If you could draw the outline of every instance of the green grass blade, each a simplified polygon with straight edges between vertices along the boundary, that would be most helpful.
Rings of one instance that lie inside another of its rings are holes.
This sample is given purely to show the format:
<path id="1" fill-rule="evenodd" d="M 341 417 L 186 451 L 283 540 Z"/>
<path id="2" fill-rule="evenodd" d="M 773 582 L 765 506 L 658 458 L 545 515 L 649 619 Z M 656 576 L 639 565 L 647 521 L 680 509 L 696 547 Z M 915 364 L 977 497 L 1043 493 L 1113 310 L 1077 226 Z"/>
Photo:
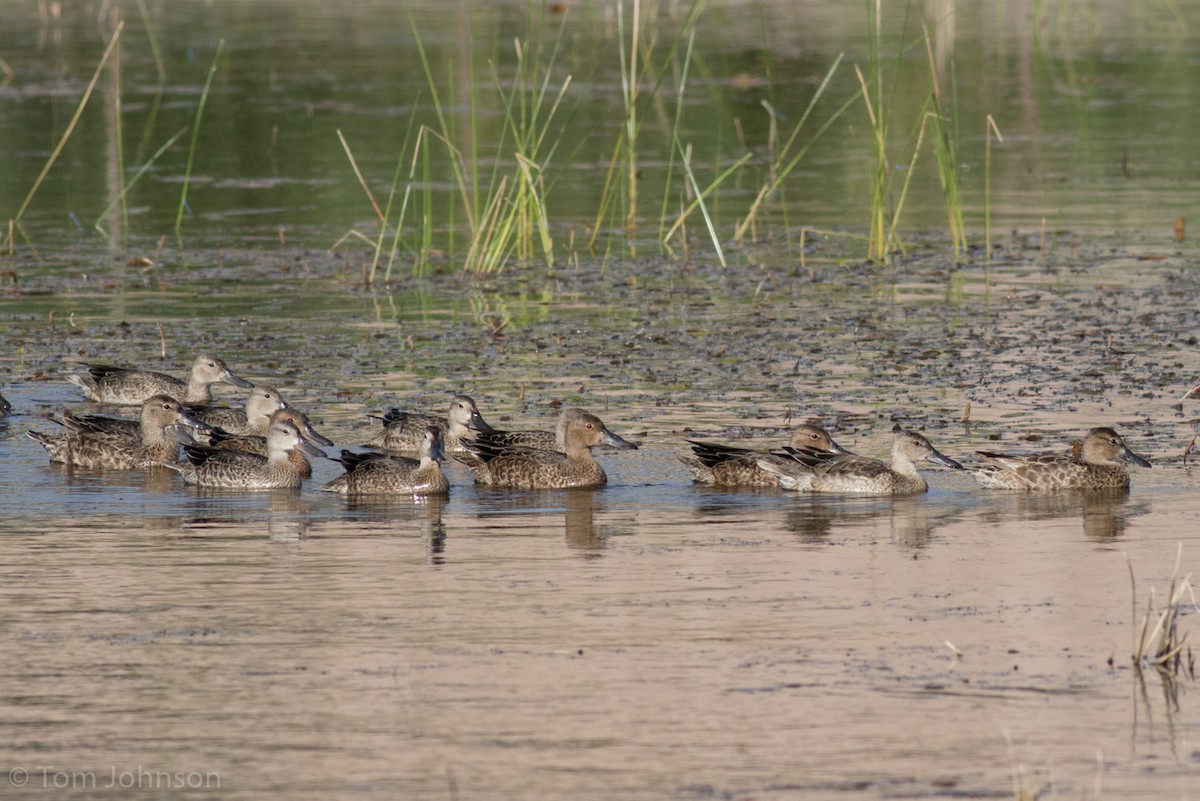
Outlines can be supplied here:
<path id="1" fill-rule="evenodd" d="M 703 201 L 703 197 L 691 167 L 689 155 L 684 151 L 681 142 L 676 137 L 675 142 L 676 148 L 680 151 L 683 167 L 696 196 L 696 200 L 706 224 L 720 263 L 723 268 L 727 268 L 727 263 L 714 225 L 707 208 Z"/>
<path id="2" fill-rule="evenodd" d="M 178 235 L 181 228 L 182 219 L 186 205 L 186 201 L 202 117 L 211 86 L 224 45 L 224 37 L 219 42 L 210 67 L 198 105 L 192 128 L 192 135 L 175 223 L 175 230 Z"/>
<path id="3" fill-rule="evenodd" d="M 127 194 L 144 174 L 183 134 L 187 132 L 189 128 L 185 127 L 179 130 L 160 147 L 149 159 L 146 163 L 142 165 L 131 179 L 122 189 L 118 197 L 113 199 L 92 225 L 100 231 L 100 224 L 103 220 L 112 210 L 118 202 L 123 202 Z"/>

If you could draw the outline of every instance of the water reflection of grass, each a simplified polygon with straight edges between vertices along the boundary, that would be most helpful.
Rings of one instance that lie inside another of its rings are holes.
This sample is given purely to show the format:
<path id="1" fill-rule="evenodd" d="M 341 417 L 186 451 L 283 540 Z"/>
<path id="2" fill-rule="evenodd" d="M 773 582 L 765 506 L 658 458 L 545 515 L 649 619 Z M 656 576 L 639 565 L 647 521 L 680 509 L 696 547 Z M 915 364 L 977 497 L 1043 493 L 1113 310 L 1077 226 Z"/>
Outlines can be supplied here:
<path id="1" fill-rule="evenodd" d="M 929 43 L 931 96 L 910 91 L 911 75 L 900 73 L 902 54 L 915 46 L 899 37 L 896 54 L 884 52 L 882 3 L 870 4 L 872 53 L 861 85 L 844 73 L 841 53 L 817 66 L 810 86 L 793 74 L 786 88 L 776 87 L 769 22 L 764 15 L 762 48 L 738 74 L 717 59 L 747 56 L 714 56 L 704 0 L 669 9 L 659 3 L 630 0 L 611 7 L 612 17 L 568 20 L 557 4 L 528 7 L 521 36 L 479 31 L 488 22 L 462 21 L 469 45 L 428 49 L 413 18 L 414 54 L 425 82 L 419 94 L 407 88 L 402 102 L 413 107 L 393 134 L 375 129 L 369 139 L 340 116 L 363 111 L 347 99 L 336 123 L 359 152 L 364 187 L 391 180 L 387 204 L 375 204 L 375 217 L 361 236 L 372 250 L 366 280 L 390 282 L 399 263 L 407 261 L 416 275 L 428 271 L 431 257 L 444 253 L 473 273 L 495 273 L 513 264 L 556 266 L 585 252 L 623 257 L 646 249 L 689 257 L 700 238 L 706 255 L 725 263 L 733 243 L 785 234 L 790 248 L 794 233 L 815 229 L 791 224 L 796 199 L 816 194 L 799 170 L 819 140 L 835 138 L 861 164 L 864 143 L 847 123 L 864 92 L 872 127 L 869 243 L 872 258 L 882 259 L 898 248 L 899 221 L 926 137 L 935 154 L 956 253 L 965 247 L 954 103 L 938 89 L 938 74 Z M 170 205 L 178 232 L 196 184 L 191 167 L 202 163 L 211 121 L 228 109 L 214 107 L 227 86 L 239 91 L 235 76 L 214 82 L 219 46 L 192 114 L 190 143 L 181 160 L 182 184 Z M 172 161 L 175 136 L 142 140 L 163 145 L 139 171 L 107 199 L 113 209 L 155 161 Z M 172 64 L 164 61 L 156 32 L 141 1 L 146 50 L 161 83 Z M 933 126 L 924 138 L 915 122 L 901 152 L 889 140 L 926 101 L 933 105 L 914 119 Z M 613 26 L 606 37 L 580 36 L 579 23 Z M 755 122 L 747 123 L 742 102 L 761 90 L 764 97 L 752 105 Z M 387 170 L 368 149 L 390 150 Z M 569 173 L 593 170 L 598 174 L 590 184 Z M 494 54 L 486 69 L 476 54 L 486 49 Z M 120 129 L 106 145 L 120 152 Z M 237 49 L 229 60 L 233 68 L 244 55 Z M 895 75 L 885 74 L 894 57 Z"/>

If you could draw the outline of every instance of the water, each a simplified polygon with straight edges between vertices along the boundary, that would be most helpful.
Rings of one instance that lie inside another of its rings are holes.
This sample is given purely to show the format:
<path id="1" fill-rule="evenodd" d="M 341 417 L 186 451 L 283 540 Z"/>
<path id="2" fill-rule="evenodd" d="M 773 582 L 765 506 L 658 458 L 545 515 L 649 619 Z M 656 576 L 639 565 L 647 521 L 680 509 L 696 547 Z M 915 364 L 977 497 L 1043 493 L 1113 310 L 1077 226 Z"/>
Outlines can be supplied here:
<path id="1" fill-rule="evenodd" d="M 197 107 L 219 42 L 225 42 L 198 133 L 183 232 L 192 247 L 285 241 L 325 249 L 353 228 L 374 239 L 379 223 L 337 137 L 340 130 L 382 209 L 400 160 L 401 191 L 408 180 L 415 122 L 442 131 L 416 44 L 418 30 L 464 170 L 485 188 L 515 166 L 491 66 L 506 91 L 518 67 L 514 39 L 551 72 L 552 88 L 571 82 L 548 131 L 543 175 L 558 259 L 583 245 L 600 218 L 601 242 L 611 242 L 613 221 L 599 210 L 615 147 L 624 127 L 618 25 L 613 5 L 583 5 L 528 18 L 526 3 L 362 3 L 347 7 L 311 2 L 210 3 L 200 6 L 148 5 L 149 24 L 136 7 L 65 4 L 60 16 L 10 13 L 0 43 L 14 76 L 0 92 L 0 137 L 11 145 L 0 187 L 0 217 L 13 218 L 66 130 L 117 21 L 123 20 L 120 81 L 105 73 L 74 132 L 22 218 L 26 240 L 98 240 L 92 225 L 147 254 L 165 233 L 174 259 L 174 227 Z M 1198 79 L 1195 43 L 1186 35 L 1194 1 L 1163 8 L 1104 2 L 1082 14 L 1075 3 L 1004 3 L 960 8 L 939 0 L 921 5 L 886 4 L 881 68 L 889 100 L 891 205 L 900 204 L 901 176 L 914 172 L 899 224 L 902 233 L 944 229 L 946 217 L 932 151 L 925 145 L 913 162 L 913 147 L 930 89 L 929 52 L 955 126 L 965 219 L 978 241 L 989 197 L 994 230 L 1155 231 L 1169 237 L 1176 216 L 1188 214 L 1194 161 L 1191 89 Z M 777 111 L 776 149 L 787 139 L 839 54 L 845 58 L 796 141 L 809 149 L 782 197 L 768 202 L 759 232 L 777 235 L 783 225 L 865 232 L 873 138 L 865 106 L 854 101 L 820 138 L 816 132 L 861 88 L 853 68 L 871 73 L 866 9 L 844 9 L 817 2 L 720 2 L 701 13 L 679 128 L 681 145 L 691 145 L 701 186 L 748 152 L 754 156 L 707 204 L 726 241 L 768 173 L 772 139 L 765 100 Z M 639 135 L 638 241 L 655 239 L 665 196 L 672 221 L 687 186 L 677 160 L 666 184 L 685 43 L 670 56 L 688 7 L 655 4 L 641 33 L 648 48 Z M 447 148 L 429 147 L 434 247 L 465 254 L 464 215 Z M 129 192 L 129 220 L 101 215 L 140 167 L 149 170 Z M 417 164 L 411 205 L 424 204 L 424 163 Z M 988 115 L 1004 137 L 987 155 Z M 694 213 L 688 229 L 706 244 L 703 221 Z M 153 164 L 152 155 L 181 130 L 183 137 Z M 411 208 L 405 224 L 411 248 L 415 223 Z M 157 73 L 155 46 L 162 55 L 164 79 Z M 931 32 L 927 50 L 919 23 Z"/>
<path id="2" fill-rule="evenodd" d="M 1126 500 L 1086 511 L 1076 502 L 981 494 L 939 480 L 928 498 L 873 501 L 715 495 L 674 482 L 630 488 L 612 458 L 614 487 L 601 492 L 480 496 L 459 482 L 450 502 L 350 507 L 335 498 L 205 498 L 175 487 L 157 502 L 132 486 L 121 508 L 73 518 L 7 519 L 1 543 L 6 614 L 9 764 L 77 771 L 101 777 L 142 769 L 219 775 L 222 797 L 422 797 L 456 793 L 461 797 L 880 797 L 1003 793 L 1014 765 L 1023 765 L 1030 788 L 1080 794 L 1101 774 L 1105 791 L 1118 797 L 1186 796 L 1193 784 L 1195 714 L 1190 681 L 1166 689 L 1153 673 L 1142 683 L 1126 664 L 1131 632 L 1126 553 L 1143 583 L 1162 586 L 1182 536 L 1186 554 L 1197 546 L 1180 524 L 1194 514 L 1194 487 L 1143 485 Z"/>
<path id="3" fill-rule="evenodd" d="M 1099 781 L 1109 797 L 1187 797 L 1194 787 L 1194 684 L 1131 671 L 1133 597 L 1126 558 L 1136 574 L 1140 616 L 1152 586 L 1161 600 L 1181 549 L 1183 571 L 1194 561 L 1197 476 L 1180 464 L 1188 429 L 1171 406 L 1185 384 L 1182 355 L 1161 342 L 1194 317 L 1194 277 L 1158 263 L 1118 261 L 1075 274 L 1063 263 L 1042 274 L 1009 269 L 963 279 L 956 295 L 941 265 L 905 273 L 873 307 L 847 288 L 880 280 L 870 269 L 818 269 L 803 292 L 770 291 L 751 309 L 709 303 L 702 290 L 718 281 L 733 297 L 751 292 L 755 274 L 682 273 L 658 286 L 614 290 L 634 311 L 603 316 L 590 301 L 601 285 L 631 286 L 632 274 L 576 276 L 542 319 L 510 296 L 513 323 L 502 336 L 448 299 L 461 283 L 453 277 L 427 283 L 427 306 L 345 327 L 341 303 L 296 319 L 290 306 L 263 305 L 269 326 L 233 325 L 263 340 L 234 342 L 222 315 L 174 321 L 168 341 L 220 344 L 240 373 L 276 384 L 342 447 L 370 437 L 365 411 L 395 404 L 441 409 L 451 388 L 471 390 L 493 424 L 550 425 L 556 398 L 586 404 L 642 449 L 601 454 L 611 485 L 595 493 L 478 491 L 455 463 L 449 501 L 352 502 L 311 491 L 340 470 L 324 461 L 302 494 L 200 493 L 169 474 L 72 474 L 51 465 L 23 430 L 48 427 L 36 414 L 78 404 L 76 391 L 58 376 L 60 354 L 99 351 L 120 359 L 153 349 L 154 326 L 134 323 L 124 337 L 10 318 L 10 337 L 25 349 L 19 377 L 44 364 L 51 379 L 5 385 L 19 413 L 0 428 L 0 605 L 5 611 L 5 764 L 31 771 L 23 797 L 67 781 L 76 797 L 102 797 L 114 773 L 144 797 L 184 795 L 172 782 L 199 782 L 219 797 L 873 798 L 1008 794 L 1012 774 L 1030 790 L 1081 796 Z M 863 453 L 884 453 L 892 416 L 922 426 L 942 451 L 969 462 L 971 450 L 1058 448 L 1093 424 L 1114 423 L 1156 468 L 1136 471 L 1129 495 L 1096 498 L 979 492 L 967 476 L 931 470 L 929 495 L 895 500 L 820 498 L 696 488 L 675 458 L 695 436 L 765 444 L 785 438 L 787 409 L 829 421 L 839 442 Z M 128 290 L 130 309 L 162 291 Z M 844 320 L 815 339 L 806 329 Z M 1109 307 L 1098 283 L 1122 299 Z"/>
<path id="4" fill-rule="evenodd" d="M 585 131 L 553 189 L 559 264 L 477 279 L 458 273 L 461 252 L 385 290 L 364 288 L 362 245 L 325 252 L 351 225 L 370 231 L 371 212 L 334 134 L 343 128 L 378 197 L 385 196 L 412 99 L 426 90 L 406 19 L 387 3 L 149 5 L 169 72 L 161 94 L 137 7 L 125 8 L 122 102 L 127 147 L 146 155 L 191 119 L 216 40 L 225 36 L 228 57 L 209 100 L 183 234 L 172 231 L 185 154 L 181 144 L 136 187 L 130 224 L 106 221 L 126 249 L 70 222 L 70 212 L 89 225 L 108 202 L 112 136 L 99 104 L 90 110 L 22 221 L 15 254 L 0 262 L 0 388 L 17 412 L 0 423 L 0 790 L 8 797 L 797 799 L 950 797 L 1189 798 L 1197 793 L 1196 684 L 1130 668 L 1136 618 L 1197 562 L 1197 473 L 1181 463 L 1195 401 L 1171 408 L 1197 373 L 1195 246 L 1172 240 L 1174 217 L 1188 208 L 1194 46 L 1166 10 L 1008 4 L 961 10 L 935 32 L 936 53 L 955 60 L 964 121 L 995 113 L 1007 140 L 993 165 L 996 260 L 950 263 L 934 174 L 923 171 L 908 202 L 912 250 L 891 266 L 863 265 L 858 241 L 785 238 L 800 225 L 861 231 L 865 166 L 861 116 L 817 144 L 787 211 L 772 210 L 767 246 L 732 249 L 735 269 L 718 270 L 694 219 L 692 260 L 646 256 L 660 198 L 647 189 L 636 259 L 616 245 L 606 261 L 582 249 L 620 118 L 612 8 L 571 8 L 562 64 L 574 74 Z M 136 362 L 179 374 L 198 348 L 218 351 L 240 375 L 276 386 L 342 448 L 370 438 L 368 414 L 394 406 L 441 410 L 452 392 L 469 391 L 494 426 L 550 427 L 559 404 L 584 404 L 641 450 L 599 453 L 611 483 L 595 493 L 476 490 L 462 466 L 448 464 L 454 491 L 446 501 L 349 501 L 314 491 L 340 469 L 323 461 L 302 493 L 203 493 L 169 473 L 73 473 L 51 465 L 25 431 L 53 426 L 38 416 L 88 406 L 63 378 L 77 360 Z M 690 437 L 770 447 L 807 416 L 820 417 L 847 448 L 881 456 L 894 421 L 922 429 L 945 454 L 970 463 L 973 450 L 1059 450 L 1094 425 L 1114 425 L 1155 468 L 1135 471 L 1130 493 L 1109 498 L 980 492 L 966 475 L 931 469 L 928 495 L 901 499 L 820 498 L 696 488 L 678 459 Z M 697 28 L 704 61 L 685 125 L 706 168 L 739 155 L 734 119 L 753 150 L 763 147 L 764 26 L 779 106 L 793 117 L 838 51 L 863 60 L 861 8 L 713 3 Z M 16 75 L 0 93 L 0 131 L 13 154 L 0 179 L 0 210 L 12 217 L 54 146 L 107 40 L 100 6 L 66 6 L 61 20 L 7 13 L 0 53 Z M 511 63 L 507 42 L 524 31 L 524 5 L 414 8 L 434 64 Z M 749 173 L 713 210 L 726 232 L 757 184 Z M 662 178 L 662 121 L 646 121 L 646 186 Z M 912 54 L 899 96 L 910 113 L 925 91 L 923 53 Z M 982 137 L 963 137 L 972 181 L 980 179 Z M 494 100 L 482 99 L 481 128 L 496 130 Z M 834 79 L 841 99 L 857 86 L 847 70 Z M 977 222 L 982 198 L 974 184 L 966 204 Z"/>

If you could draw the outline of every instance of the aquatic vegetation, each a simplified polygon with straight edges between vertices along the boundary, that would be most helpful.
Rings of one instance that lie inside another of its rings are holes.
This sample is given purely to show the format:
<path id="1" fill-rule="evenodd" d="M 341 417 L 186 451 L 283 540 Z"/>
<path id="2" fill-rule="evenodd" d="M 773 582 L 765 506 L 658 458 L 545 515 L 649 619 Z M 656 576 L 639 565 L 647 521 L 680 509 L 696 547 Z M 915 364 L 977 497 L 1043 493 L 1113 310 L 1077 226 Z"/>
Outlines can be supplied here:
<path id="1" fill-rule="evenodd" d="M 888 153 L 888 141 L 891 105 L 885 101 L 882 59 L 882 47 L 883 25 L 881 0 L 875 0 L 873 14 L 869 8 L 867 16 L 869 52 L 868 58 L 870 81 L 865 77 L 857 64 L 855 70 L 867 110 L 871 131 L 871 160 L 869 173 L 870 203 L 868 230 L 868 257 L 882 262 L 896 246 L 894 238 L 894 224 L 899 216 L 899 207 L 891 215 L 892 227 L 889 233 L 887 203 L 893 174 Z M 907 175 L 913 174 L 910 168 Z"/>
<path id="2" fill-rule="evenodd" d="M 223 37 L 218 43 L 198 103 L 192 126 L 192 136 L 188 152 L 178 208 L 175 221 L 175 229 L 177 236 L 181 230 L 183 214 L 187 206 L 187 196 L 201 124 L 205 107 L 225 42 Z"/>
<path id="3" fill-rule="evenodd" d="M 1003 142 L 1003 137 L 991 114 L 988 114 L 985 135 L 985 167 L 984 190 L 984 228 L 986 260 L 990 262 L 992 255 L 991 232 L 991 187 L 992 165 L 992 145 L 993 133 L 997 142 Z"/>
<path id="4" fill-rule="evenodd" d="M 117 25 L 101 58 L 77 106 L 74 114 L 55 147 L 14 216 L 10 221 L 8 239 L 10 255 L 13 247 L 13 229 L 15 224 L 19 223 L 46 177 L 58 159 L 76 127 L 107 63 L 118 45 L 124 26 L 123 22 Z"/>
<path id="5" fill-rule="evenodd" d="M 968 247 L 959 184 L 959 167 L 957 115 L 952 116 L 945 107 L 938 77 L 938 66 L 935 60 L 929 33 L 927 27 L 924 32 L 931 88 L 929 102 L 931 109 L 927 116 L 931 124 L 937 170 L 948 216 L 948 226 L 955 258 L 964 254 Z M 952 95 L 956 97 L 956 85 L 951 62 Z M 951 108 L 957 108 L 956 100 L 952 99 Z"/>
<path id="6" fill-rule="evenodd" d="M 481 194 L 479 140 L 473 123 L 470 135 L 472 150 L 465 165 L 462 153 L 450 143 L 456 140 L 443 111 L 436 81 L 414 22 L 413 28 L 438 120 L 436 136 L 446 147 L 457 187 L 468 221 L 470 240 L 463 264 L 465 270 L 483 275 L 501 270 L 512 256 L 526 262 L 539 251 L 548 268 L 554 265 L 554 241 L 551 235 L 543 174 L 558 147 L 559 139 L 551 134 L 551 127 L 572 79 L 568 74 L 555 87 L 552 78 L 562 32 L 561 26 L 548 56 L 542 62 L 540 42 L 530 44 L 535 35 L 529 30 L 524 41 L 518 39 L 514 46 L 516 65 L 507 91 L 495 64 L 491 67 L 493 85 L 505 115 L 494 150 L 500 156 L 510 144 L 514 149 L 510 168 L 502 174 L 507 161 L 497 157 L 485 191 Z M 425 231 L 429 232 L 432 203 L 429 193 L 429 152 L 425 150 Z M 472 122 L 476 115 L 475 79 L 471 81 L 470 105 Z M 429 142 L 424 135 L 418 137 L 418 147 Z M 396 229 L 403 224 L 404 206 Z M 414 178 L 416 151 L 409 186 Z M 427 239 L 425 253 L 432 243 Z"/>
<path id="7" fill-rule="evenodd" d="M 1152 667 L 1167 678 L 1195 677 L 1195 663 L 1189 645 L 1189 635 L 1179 630 L 1179 615 L 1185 601 L 1190 599 L 1191 608 L 1196 609 L 1196 599 L 1189 574 L 1179 578 L 1179 569 L 1182 558 L 1182 542 L 1177 552 L 1176 563 L 1166 596 L 1165 604 L 1161 609 L 1157 608 L 1153 589 L 1149 595 L 1144 616 L 1139 626 L 1136 611 L 1136 583 L 1131 562 L 1126 557 L 1134 603 L 1134 639 L 1132 657 L 1135 668 L 1140 671 L 1143 666 Z"/>
<path id="8" fill-rule="evenodd" d="M 676 258 L 734 264 L 730 242 L 786 240 L 786 252 L 811 259 L 815 232 L 863 237 L 873 261 L 903 250 L 913 224 L 961 258 L 981 218 L 989 254 L 994 211 L 1005 207 L 1006 219 L 1034 213 L 993 195 L 1020 192 L 1012 158 L 993 163 L 992 139 L 1017 124 L 983 114 L 994 95 L 964 24 L 927 7 L 864 2 L 838 12 L 839 40 L 797 58 L 777 31 L 787 15 L 769 6 L 750 12 L 700 0 L 677 5 L 631 0 L 597 7 L 528 4 L 521 13 L 488 12 L 463 18 L 451 37 L 448 19 L 418 4 L 408 15 L 412 36 L 394 62 L 361 72 L 361 92 L 331 60 L 327 76 L 282 86 L 291 78 L 220 29 L 205 30 L 209 45 L 175 35 L 173 16 L 137 3 L 138 13 L 102 66 L 113 80 L 88 84 L 86 73 L 71 94 L 75 115 L 51 98 L 37 121 L 51 132 L 48 160 L 36 135 L 16 149 L 31 194 L 10 199 L 8 252 L 29 232 L 29 204 L 36 194 L 39 222 L 56 227 L 87 215 L 100 236 L 116 240 L 116 222 L 134 244 L 174 224 L 177 234 L 201 190 L 206 206 L 188 225 L 211 243 L 230 237 L 235 217 L 250 240 L 265 230 L 326 243 L 322 225 L 362 210 L 346 196 L 365 191 L 373 216 L 337 244 L 353 240 L 366 285 L 392 282 L 398 263 L 419 276 L 441 261 L 479 273 L 577 263 L 585 251 L 612 257 L 655 251 Z M 210 143 L 237 132 L 238 120 L 266 105 L 277 122 L 257 118 L 227 155 L 214 153 Z M 322 152 L 300 151 L 296 146 L 299 113 L 312 118 Z M 339 170 L 343 152 L 352 158 L 351 173 L 331 188 L 311 189 Z M 159 47 L 169 34 L 195 68 L 164 81 L 180 64 L 180 50 Z M 372 43 L 371 22 L 353 11 L 358 36 Z M 71 185 L 51 203 L 43 184 L 60 180 Z M 1096 83 L 1082 73 L 1069 84 L 1095 95 Z M 126 155 L 123 132 L 140 130 L 139 144 Z M 52 97 L 45 85 L 24 87 L 27 97 Z M 987 120 L 982 136 L 965 136 L 975 118 Z M 103 128 L 95 127 L 99 113 L 92 88 L 103 94 Z M 217 199 L 210 190 L 255 189 Z M 1052 211 L 1037 210 L 1049 227 L 1060 224 Z M 85 167 L 61 176 L 64 159 Z M 736 28 L 736 41 L 721 39 L 722 28 Z M 276 110 L 265 97 L 287 98 Z"/>
<path id="9" fill-rule="evenodd" d="M 854 94 L 832 113 L 810 138 L 793 154 L 792 149 L 796 144 L 797 138 L 818 102 L 825 93 L 833 77 L 844 58 L 844 54 L 839 54 L 823 78 L 783 146 L 777 150 L 770 148 L 771 156 L 767 176 L 742 220 L 736 226 L 734 236 L 735 242 L 743 239 L 748 231 L 753 232 L 755 224 L 769 197 L 781 190 L 785 181 L 798 166 L 813 145 L 858 98 L 859 94 Z M 773 126 L 777 112 L 772 108 L 768 108 Z"/>
<path id="10" fill-rule="evenodd" d="M 182 127 L 164 143 L 137 171 L 128 182 L 123 185 L 119 193 L 99 215 L 93 224 L 93 228 L 100 231 L 102 235 L 106 235 L 100 224 L 118 203 L 124 205 L 129 192 L 145 174 L 158 160 L 188 129 Z"/>
<path id="11" fill-rule="evenodd" d="M 703 7 L 703 0 L 693 0 L 660 66 L 652 71 L 651 59 L 658 36 L 645 34 L 658 9 L 652 5 L 644 16 L 640 0 L 633 0 L 630 37 L 627 48 L 625 36 L 625 2 L 617 2 L 617 37 L 623 120 L 612 154 L 588 245 L 593 251 L 602 230 L 618 228 L 615 219 L 619 211 L 623 212 L 620 228 L 629 236 L 636 234 L 638 227 L 638 187 L 641 176 L 640 154 L 641 124 L 638 116 L 639 104 L 658 100 L 668 69 L 686 35 L 689 43 L 680 72 L 676 110 L 673 126 L 664 157 L 667 164 L 663 206 L 664 216 L 670 192 L 679 131 L 696 21 Z M 643 80 L 652 80 L 649 91 L 643 93 L 640 87 Z M 670 236 L 669 232 L 659 238 L 665 242 Z"/>

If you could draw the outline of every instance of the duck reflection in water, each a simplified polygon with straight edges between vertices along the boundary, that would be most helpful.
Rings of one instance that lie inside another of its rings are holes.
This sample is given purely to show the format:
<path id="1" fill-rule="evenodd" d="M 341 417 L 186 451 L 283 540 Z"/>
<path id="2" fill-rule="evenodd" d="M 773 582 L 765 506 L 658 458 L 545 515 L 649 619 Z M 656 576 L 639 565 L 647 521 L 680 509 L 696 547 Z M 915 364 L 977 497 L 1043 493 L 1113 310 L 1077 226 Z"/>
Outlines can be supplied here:
<path id="1" fill-rule="evenodd" d="M 352 517 L 347 523 L 365 535 L 410 536 L 415 532 L 419 533 L 426 547 L 429 563 L 436 566 L 445 565 L 447 536 L 443 515 L 448 499 L 446 495 L 415 496 L 379 495 L 345 495 L 345 507 Z"/>
<path id="2" fill-rule="evenodd" d="M 478 518 L 487 528 L 502 531 L 519 531 L 523 535 L 543 536 L 561 530 L 568 545 L 588 555 L 596 556 L 606 548 L 610 537 L 633 533 L 635 526 L 611 518 L 604 495 L 589 489 L 564 490 L 519 490 L 502 493 L 488 492 L 479 496 Z"/>
<path id="3" fill-rule="evenodd" d="M 1130 506 L 1130 493 L 1125 487 L 1096 490 L 1047 493 L 993 493 L 980 496 L 984 503 L 982 520 L 998 528 L 1017 522 L 1079 518 L 1086 538 L 1096 541 L 1110 542 L 1121 538 L 1124 534 L 1130 517 L 1146 512 L 1145 504 L 1140 503 Z"/>
<path id="4" fill-rule="evenodd" d="M 837 530 L 844 534 L 864 532 L 874 536 L 874 530 L 885 523 L 893 543 L 908 548 L 922 548 L 929 544 L 934 530 L 946 525 L 959 517 L 964 507 L 958 500 L 948 501 L 950 505 L 933 503 L 919 495 L 869 497 L 843 496 L 810 496 L 787 509 L 787 527 L 805 541 L 816 543 L 824 542 Z"/>
<path id="5" fill-rule="evenodd" d="M 313 509 L 308 497 L 288 489 L 267 490 L 251 494 L 225 488 L 198 486 L 185 495 L 188 511 L 181 527 L 192 536 L 239 536 L 264 534 L 273 541 L 299 541 L 305 537 L 312 523 Z"/>

